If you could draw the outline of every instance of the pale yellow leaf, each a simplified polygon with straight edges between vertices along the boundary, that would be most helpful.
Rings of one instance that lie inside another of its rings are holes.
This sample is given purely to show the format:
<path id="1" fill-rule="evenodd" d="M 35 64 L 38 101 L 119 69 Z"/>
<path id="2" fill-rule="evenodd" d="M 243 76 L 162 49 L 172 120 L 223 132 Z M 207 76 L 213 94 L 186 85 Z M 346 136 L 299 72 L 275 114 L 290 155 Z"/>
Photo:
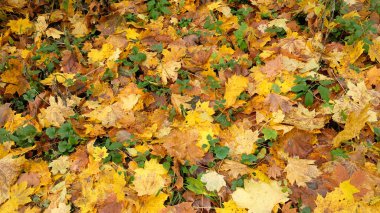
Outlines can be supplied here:
<path id="1" fill-rule="evenodd" d="M 286 176 L 290 183 L 292 184 L 296 183 L 298 186 L 302 186 L 306 187 L 306 183 L 319 176 L 321 173 L 318 169 L 316 165 L 314 165 L 314 160 L 301 159 L 295 158 L 288 158 L 288 163 L 284 170 L 287 174 Z"/>
<path id="2" fill-rule="evenodd" d="M 214 191 L 219 192 L 219 191 L 222 187 L 226 186 L 226 183 L 223 175 L 221 175 L 214 171 L 207 171 L 206 173 L 202 175 L 201 180 L 202 182 L 206 184 L 206 186 L 205 184 L 207 190 L 212 192 Z"/>
<path id="3" fill-rule="evenodd" d="M 59 39 L 61 36 L 61 35 L 65 34 L 63 32 L 58 30 L 54 28 L 48 28 L 46 31 L 46 35 L 49 37 L 51 37 L 55 39 Z"/>
<path id="4" fill-rule="evenodd" d="M 349 140 L 355 137 L 359 136 L 361 130 L 365 125 L 368 120 L 369 117 L 368 112 L 369 107 L 368 106 L 359 112 L 352 112 L 348 117 L 343 131 L 339 132 L 338 135 L 335 136 L 333 140 L 333 146 L 335 147 L 339 147 L 342 142 Z"/>
<path id="5" fill-rule="evenodd" d="M 244 188 L 238 187 L 235 192 L 232 193 L 232 198 L 236 203 L 238 207 L 243 208 L 247 208 L 249 213 L 270 213 L 275 205 L 279 203 L 285 203 L 288 199 L 288 193 L 283 191 L 279 184 L 275 181 L 270 181 L 269 183 L 261 182 L 257 182 L 253 180 L 245 180 L 244 184 Z"/>

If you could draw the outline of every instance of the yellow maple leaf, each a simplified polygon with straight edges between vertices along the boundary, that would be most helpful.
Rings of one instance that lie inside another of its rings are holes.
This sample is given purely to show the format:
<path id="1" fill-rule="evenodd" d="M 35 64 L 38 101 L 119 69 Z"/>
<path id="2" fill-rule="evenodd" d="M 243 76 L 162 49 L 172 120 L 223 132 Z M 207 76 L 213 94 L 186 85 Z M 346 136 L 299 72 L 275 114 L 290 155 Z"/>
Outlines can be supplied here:
<path id="1" fill-rule="evenodd" d="M 67 87 L 69 86 L 69 83 L 70 81 L 75 82 L 75 78 L 74 80 L 75 74 L 67 73 L 53 73 L 48 76 L 48 77 L 43 80 L 39 81 L 43 84 L 46 85 L 50 85 L 50 86 L 57 83 L 56 82 L 60 83 Z"/>
<path id="2" fill-rule="evenodd" d="M 145 162 L 144 168 L 139 168 L 135 170 L 135 178 L 133 182 L 134 185 L 133 188 L 138 194 L 138 196 L 149 195 L 154 195 L 166 185 L 166 180 L 165 180 L 167 172 L 167 171 L 162 165 L 157 162 L 157 159 L 152 159 L 150 160 Z"/>
<path id="3" fill-rule="evenodd" d="M 46 35 L 49 37 L 51 37 L 55 39 L 59 39 L 61 36 L 61 35 L 65 34 L 63 32 L 58 30 L 54 28 L 48 28 L 46 31 Z"/>
<path id="4" fill-rule="evenodd" d="M 88 54 L 89 62 L 89 63 L 93 64 L 98 63 L 102 65 L 103 65 L 105 60 L 110 57 L 113 53 L 114 52 L 113 45 L 109 43 L 105 43 L 104 45 L 103 43 L 101 50 L 93 49 L 92 48 Z"/>
<path id="5" fill-rule="evenodd" d="M 48 26 L 47 22 L 46 21 L 46 17 L 42 15 L 41 15 L 37 17 L 37 22 L 35 24 L 36 31 L 41 34 L 44 33 Z"/>
<path id="6" fill-rule="evenodd" d="M 27 182 L 25 181 L 18 184 L 16 184 L 11 187 L 9 199 L 2 205 L 0 207 L 0 212 L 17 212 L 17 211 L 21 205 L 22 206 L 32 201 L 30 197 L 30 195 L 34 193 L 34 189 L 32 188 L 28 188 L 27 186 Z"/>
<path id="7" fill-rule="evenodd" d="M 341 143 L 347 140 L 349 140 L 359 135 L 361 130 L 365 125 L 368 120 L 369 117 L 368 112 L 369 107 L 368 106 L 359 112 L 354 112 L 350 113 L 347 119 L 344 130 L 340 132 L 334 137 L 333 142 L 333 146 L 336 147 L 340 146 Z"/>
<path id="8" fill-rule="evenodd" d="M 157 70 L 159 74 L 160 73 L 163 84 L 166 85 L 168 81 L 169 80 L 176 81 L 178 77 L 178 71 L 181 67 L 181 62 L 173 61 L 167 61 L 169 62 L 162 63 L 157 66 Z"/>
<path id="9" fill-rule="evenodd" d="M 82 14 L 78 13 L 73 16 L 74 17 L 69 18 L 70 23 L 71 22 L 73 29 L 71 33 L 76 37 L 79 38 L 84 36 L 88 34 L 90 31 L 87 26 L 86 23 L 85 17 Z"/>
<path id="10" fill-rule="evenodd" d="M 235 192 L 232 193 L 232 198 L 234 202 L 236 202 L 237 206 L 241 208 L 247 208 L 249 212 L 254 213 L 252 212 L 259 213 L 270 213 L 275 205 L 279 203 L 285 203 L 288 199 L 288 193 L 283 191 L 279 184 L 275 181 L 270 181 L 269 183 L 261 182 L 257 182 L 253 180 L 247 180 L 247 178 L 244 182 L 244 188 L 238 187 Z"/>
<path id="11" fill-rule="evenodd" d="M 230 134 L 232 138 L 233 139 L 225 143 L 230 148 L 230 152 L 231 156 L 239 157 L 240 155 L 245 154 L 251 154 L 255 151 L 257 147 L 256 142 L 258 139 L 259 133 L 256 129 L 256 131 L 252 131 L 251 129 L 244 129 L 243 127 L 233 124 L 229 129 Z"/>
<path id="12" fill-rule="evenodd" d="M 8 61 L 10 69 L 8 69 L 0 75 L 1 82 L 8 83 L 6 87 L 5 94 L 13 94 L 17 92 L 20 96 L 25 93 L 29 88 L 30 90 L 30 86 L 28 82 L 23 75 L 22 70 L 22 65 L 21 60 L 11 59 L 8 60 Z M 4 87 L 1 84 L 0 85 L 0 87 Z"/>
<path id="13" fill-rule="evenodd" d="M 191 126 L 203 125 L 206 126 L 212 122 L 213 121 L 213 117 L 212 116 L 215 112 L 213 108 L 209 107 L 209 101 L 203 102 L 198 101 L 196 105 L 196 109 L 194 110 L 188 111 L 188 113 L 186 116 L 186 123 Z"/>
<path id="14" fill-rule="evenodd" d="M 223 175 L 221 175 L 214 171 L 207 171 L 206 173 L 202 175 L 201 180 L 202 182 L 206 184 L 206 189 L 211 192 L 215 191 L 218 192 L 219 192 L 222 187 L 226 186 L 226 183 Z"/>
<path id="15" fill-rule="evenodd" d="M 345 46 L 345 51 L 348 56 L 349 62 L 350 64 L 354 64 L 355 62 L 361 55 L 364 51 L 363 44 L 364 46 L 364 42 L 360 40 L 353 45 L 349 45 Z"/>
<path id="16" fill-rule="evenodd" d="M 232 199 L 226 202 L 223 202 L 223 208 L 216 208 L 216 213 L 246 213 L 247 211 L 247 210 L 243 208 L 239 208 L 235 202 Z"/>
<path id="17" fill-rule="evenodd" d="M 103 148 L 97 147 L 95 147 L 93 151 L 92 156 L 93 156 L 95 161 L 99 162 L 106 158 L 108 155 L 106 147 L 101 147 Z"/>
<path id="18" fill-rule="evenodd" d="M 368 55 L 370 56 L 371 61 L 376 61 L 376 59 L 379 63 L 380 61 L 380 36 L 378 37 L 372 41 L 374 43 L 371 45 L 369 45 Z"/>
<path id="19" fill-rule="evenodd" d="M 164 203 L 165 201 L 168 197 L 168 195 L 164 193 L 159 193 L 156 197 L 156 195 L 145 196 L 140 199 L 139 204 L 138 212 L 142 213 L 146 213 L 159 212 L 163 209 L 165 208 Z"/>
<path id="20" fill-rule="evenodd" d="M 288 158 L 288 163 L 285 169 L 284 170 L 287 174 L 286 176 L 290 183 L 292 184 L 296 183 L 298 186 L 302 186 L 306 187 L 306 182 L 309 182 L 314 178 L 318 177 L 321 173 L 318 169 L 316 165 L 313 165 L 314 161 L 314 160 L 301 159 L 295 158 Z"/>
<path id="21" fill-rule="evenodd" d="M 71 107 L 75 105 L 77 101 L 73 98 L 66 101 L 66 106 L 63 101 L 61 97 L 57 97 L 57 101 L 56 102 L 55 97 L 51 96 L 49 99 L 50 106 L 49 106 L 45 109 L 41 109 L 41 113 L 39 115 L 38 113 L 38 118 L 41 125 L 45 127 L 54 126 L 58 127 L 65 122 L 67 118 L 75 114 L 75 113 Z"/>
<path id="22" fill-rule="evenodd" d="M 226 107 L 229 107 L 233 105 L 236 101 L 236 99 L 240 94 L 241 93 L 248 88 L 248 78 L 241 76 L 234 75 L 228 79 L 228 81 L 225 86 L 226 88 L 224 96 L 224 98 L 226 101 Z"/>
<path id="23" fill-rule="evenodd" d="M 49 167 L 51 167 L 51 171 L 53 175 L 55 175 L 59 173 L 61 174 L 65 174 L 66 173 L 68 168 L 69 168 L 71 164 L 70 164 L 68 156 L 62 156 L 54 160 L 50 163 L 49 162 Z"/>
<path id="24" fill-rule="evenodd" d="M 5 200 L 9 198 L 10 194 L 9 189 L 12 184 L 16 181 L 23 168 L 23 164 L 25 163 L 25 158 L 22 157 L 18 158 L 12 158 L 11 154 L 4 156 L 0 161 L 0 183 L 1 181 L 0 190 L 0 204 L 2 204 Z"/>
<path id="25" fill-rule="evenodd" d="M 126 38 L 129 40 L 134 40 L 139 39 L 140 35 L 135 29 L 129 28 L 125 30 L 126 34 Z"/>
<path id="26" fill-rule="evenodd" d="M 341 182 L 338 188 L 337 188 L 333 191 L 328 193 L 324 198 L 320 195 L 317 196 L 316 203 L 317 207 L 314 210 L 315 213 L 334 212 L 347 213 L 354 212 L 358 212 L 355 210 L 359 207 L 358 206 L 357 202 L 356 204 L 354 199 L 353 194 L 359 192 L 359 190 L 354 186 L 350 184 L 350 180 L 346 180 L 348 181 Z"/>
<path id="27" fill-rule="evenodd" d="M 30 33 L 33 27 L 33 23 L 30 21 L 28 17 L 24 19 L 12 20 L 10 20 L 7 25 L 8 26 L 10 27 L 11 31 L 11 32 L 15 33 L 19 35 Z"/>

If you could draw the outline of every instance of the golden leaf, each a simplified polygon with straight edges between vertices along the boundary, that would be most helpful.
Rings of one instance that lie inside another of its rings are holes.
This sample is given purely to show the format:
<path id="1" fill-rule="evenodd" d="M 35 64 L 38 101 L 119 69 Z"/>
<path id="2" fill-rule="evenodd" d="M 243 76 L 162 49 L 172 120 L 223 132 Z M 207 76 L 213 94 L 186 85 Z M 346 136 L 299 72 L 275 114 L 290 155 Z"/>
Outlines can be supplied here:
<path id="1" fill-rule="evenodd" d="M 226 101 L 226 107 L 229 107 L 233 105 L 236 101 L 236 99 L 240 94 L 241 93 L 248 88 L 248 78 L 241 76 L 234 75 L 228 79 L 228 81 L 225 86 L 226 88 L 224 96 L 224 98 Z"/>
<path id="2" fill-rule="evenodd" d="M 29 188 L 27 187 L 27 183 L 26 181 L 22 182 L 23 183 L 13 185 L 10 190 L 10 193 L 9 198 L 4 204 L 0 206 L 0 212 L 17 212 L 17 211 L 21 205 L 22 206 L 32 201 L 30 197 L 31 194 L 33 194 L 34 190 L 33 188 Z"/>
<path id="3" fill-rule="evenodd" d="M 55 175 L 59 173 L 61 174 L 65 174 L 66 173 L 68 168 L 69 168 L 71 164 L 70 164 L 68 156 L 62 156 L 58 158 L 57 159 L 52 161 L 49 165 L 50 168 L 51 166 L 51 171 L 53 175 Z"/>
<path id="4" fill-rule="evenodd" d="M 46 35 L 49 37 L 51 37 L 55 39 L 59 39 L 61 36 L 61 35 L 65 34 L 63 32 L 58 30 L 54 28 L 48 28 L 46 31 Z"/>
<path id="5" fill-rule="evenodd" d="M 5 200 L 9 198 L 10 194 L 9 193 L 10 186 L 16 181 L 21 172 L 23 168 L 22 166 L 25 162 L 25 158 L 12 158 L 12 155 L 10 154 L 1 159 L 0 160 L 0 183 L 1 181 L 0 190 L 0 204 L 2 204 Z"/>
<path id="6" fill-rule="evenodd" d="M 232 199 L 226 202 L 223 202 L 223 208 L 216 208 L 216 213 L 246 213 L 247 211 L 247 210 L 243 208 L 239 208 L 235 202 Z"/>
<path id="7" fill-rule="evenodd" d="M 334 147 L 339 147 L 342 142 L 349 140 L 355 137 L 359 136 L 361 130 L 365 125 L 368 120 L 369 115 L 368 114 L 369 107 L 368 106 L 359 112 L 352 112 L 348 117 L 345 126 L 344 130 L 340 132 L 334 137 L 333 142 L 332 141 Z"/>
<path id="8" fill-rule="evenodd" d="M 306 183 L 311 181 L 314 178 L 318 177 L 321 173 L 316 165 L 313 165 L 314 161 L 312 160 L 293 158 L 288 158 L 288 163 L 285 169 L 283 170 L 288 173 L 287 174 L 286 176 L 290 183 L 292 184 L 296 183 L 298 186 L 302 186 L 306 187 Z"/>
<path id="9" fill-rule="evenodd" d="M 160 73 L 163 84 L 166 85 L 168 81 L 169 80 L 176 81 L 178 77 L 178 71 L 181 67 L 181 62 L 171 61 L 167 61 L 169 62 L 162 63 L 158 65 L 157 70 Z"/>
<path id="10" fill-rule="evenodd" d="M 33 23 L 30 21 L 28 17 L 24 19 L 12 20 L 10 20 L 7 25 L 8 26 L 10 27 L 11 31 L 11 32 L 15 33 L 19 35 L 30 33 L 33 27 Z"/>
<path id="11" fill-rule="evenodd" d="M 236 203 L 238 207 L 243 208 L 247 208 L 248 212 L 263 213 L 270 213 L 275 205 L 279 203 L 285 203 L 288 199 L 288 193 L 284 193 L 279 185 L 276 181 L 270 181 L 269 183 L 261 182 L 257 182 L 253 180 L 245 180 L 244 184 L 244 188 L 238 187 L 235 192 L 232 193 L 232 198 Z"/>
<path id="12" fill-rule="evenodd" d="M 134 185 L 133 188 L 138 194 L 138 196 L 149 195 L 154 195 L 166 185 L 166 180 L 165 180 L 167 172 L 167 171 L 162 165 L 157 162 L 157 159 L 152 159 L 150 160 L 145 162 L 144 168 L 139 168 L 135 170 L 135 174 L 134 176 L 135 178 L 133 182 Z"/>
<path id="13" fill-rule="evenodd" d="M 63 100 L 59 97 L 57 97 L 57 101 L 56 102 L 55 97 L 51 96 L 49 99 L 50 106 L 49 106 L 45 109 L 41 109 L 41 113 L 39 115 L 38 113 L 38 118 L 41 125 L 45 127 L 54 126 L 58 127 L 65 122 L 67 118 L 75 114 L 75 113 L 71 107 L 75 105 L 76 105 L 76 100 L 73 98 L 67 101 L 66 102 L 66 106 Z"/>
<path id="14" fill-rule="evenodd" d="M 159 212 L 163 209 L 165 208 L 164 203 L 165 201 L 168 197 L 168 195 L 164 193 L 159 193 L 156 197 L 156 195 L 145 196 L 140 199 L 140 205 L 138 211 L 138 212 L 142 213 L 146 213 Z"/>
<path id="15" fill-rule="evenodd" d="M 345 212 L 347 213 L 352 212 L 356 212 L 355 209 L 359 207 L 358 206 L 355 202 L 353 195 L 355 193 L 359 192 L 359 191 L 355 186 L 351 185 L 349 180 L 343 182 L 341 182 L 339 186 L 339 188 L 337 188 L 333 191 L 328 193 L 324 198 L 320 195 L 319 194 L 316 200 L 316 204 L 317 206 L 314 211 L 315 213 L 334 212 Z"/>

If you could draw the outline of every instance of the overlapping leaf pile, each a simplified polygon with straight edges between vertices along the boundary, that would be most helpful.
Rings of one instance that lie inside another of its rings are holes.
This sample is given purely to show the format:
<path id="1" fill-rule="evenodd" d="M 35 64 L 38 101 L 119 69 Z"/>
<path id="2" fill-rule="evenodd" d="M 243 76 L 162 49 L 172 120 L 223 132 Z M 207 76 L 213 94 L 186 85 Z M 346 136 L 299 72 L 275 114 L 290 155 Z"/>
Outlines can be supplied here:
<path id="1" fill-rule="evenodd" d="M 189 0 L 85 1 L 76 0 L 48 1 L 2 0 L 0 10 L 0 95 L 0 212 L 271 212 L 376 212 L 380 207 L 380 131 L 379 127 L 380 103 L 380 2 L 376 0 L 234 0 L 209 2 Z"/>

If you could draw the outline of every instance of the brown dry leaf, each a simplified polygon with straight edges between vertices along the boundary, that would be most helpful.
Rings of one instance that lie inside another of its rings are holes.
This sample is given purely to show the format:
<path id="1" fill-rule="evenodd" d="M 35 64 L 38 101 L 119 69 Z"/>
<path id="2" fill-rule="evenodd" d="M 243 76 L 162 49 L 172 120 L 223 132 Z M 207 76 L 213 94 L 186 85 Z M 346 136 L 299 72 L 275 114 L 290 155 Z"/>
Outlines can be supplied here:
<path id="1" fill-rule="evenodd" d="M 300 158 L 304 158 L 309 154 L 311 153 L 313 148 L 313 144 L 316 140 L 315 136 L 309 132 L 297 129 L 293 129 L 280 138 L 280 142 L 283 146 L 284 151 L 290 154 L 290 156 L 299 156 Z"/>
<path id="2" fill-rule="evenodd" d="M 172 94 L 171 97 L 171 101 L 174 107 L 178 113 L 181 113 L 181 105 L 186 110 L 191 109 L 191 105 L 187 102 L 189 102 L 193 99 L 192 98 L 188 96 L 184 96 L 177 94 Z"/>
<path id="3" fill-rule="evenodd" d="M 279 177 L 282 175 L 283 169 L 282 169 L 275 164 L 269 167 L 267 172 L 268 176 L 274 179 L 278 179 L 276 178 Z"/>
<path id="4" fill-rule="evenodd" d="M 368 113 L 369 108 L 368 106 L 359 112 L 354 112 L 349 115 L 346 122 L 344 130 L 338 133 L 335 137 L 332 142 L 334 147 L 339 147 L 342 142 L 346 141 L 358 136 L 359 135 L 361 130 L 365 125 L 367 121 L 369 116 Z"/>
<path id="5" fill-rule="evenodd" d="M 0 189 L 0 204 L 4 203 L 9 197 L 10 195 L 10 187 L 14 184 L 21 172 L 23 168 L 22 166 L 25 162 L 25 158 L 22 157 L 18 158 L 12 158 L 12 155 L 8 155 L 1 159 L 0 160 L 0 178 L 1 182 Z"/>
<path id="6" fill-rule="evenodd" d="M 264 103 L 270 105 L 269 110 L 273 112 L 277 112 L 279 108 L 280 109 L 285 113 L 289 112 L 290 111 L 292 107 L 291 105 L 292 105 L 290 101 L 287 97 L 272 93 L 268 95 Z"/>
<path id="7" fill-rule="evenodd" d="M 204 152 L 195 144 L 198 139 L 198 132 L 194 129 L 189 129 L 184 132 L 177 130 L 172 130 L 170 134 L 162 138 L 163 144 L 168 154 L 176 158 L 183 164 L 187 159 L 190 163 L 195 164 L 204 156 Z"/>
<path id="8" fill-rule="evenodd" d="M 198 212 L 192 207 L 192 202 L 183 202 L 173 206 L 169 206 L 162 210 L 161 213 L 194 213 Z"/>
<path id="9" fill-rule="evenodd" d="M 10 107 L 10 103 L 7 103 L 0 106 L 0 127 L 2 127 L 5 123 L 7 120 L 9 116 L 12 112 L 12 109 Z"/>
<path id="10" fill-rule="evenodd" d="M 299 104 L 297 108 L 293 108 L 286 116 L 283 122 L 283 123 L 293 125 L 299 129 L 309 131 L 323 128 L 325 124 L 328 120 L 326 116 L 324 115 L 320 115 L 320 113 L 315 112 L 315 110 L 310 111 L 303 106 L 303 105 Z"/>
<path id="11" fill-rule="evenodd" d="M 72 107 L 76 105 L 77 101 L 75 98 L 69 100 L 65 100 L 65 101 L 60 97 L 54 98 L 56 97 L 51 96 L 49 99 L 50 106 L 49 106 L 45 109 L 41 109 L 41 113 L 38 116 L 39 121 L 41 125 L 45 127 L 54 126 L 58 127 L 63 123 L 65 122 L 67 118 L 75 114 L 75 113 L 72 108 Z"/>
<path id="12" fill-rule="evenodd" d="M 284 67 L 282 62 L 283 60 L 281 55 L 280 55 L 271 60 L 267 62 L 266 63 L 260 70 L 267 75 L 268 78 L 273 78 L 281 72 Z"/>
<path id="13" fill-rule="evenodd" d="M 20 175 L 17 181 L 17 183 L 27 182 L 28 187 L 35 187 L 39 185 L 40 183 L 40 175 L 37 173 L 32 172 L 28 173 L 24 173 Z"/>
<path id="14" fill-rule="evenodd" d="M 321 173 L 315 165 L 313 160 L 302 159 L 294 158 L 288 158 L 288 163 L 284 170 L 287 174 L 286 176 L 290 183 L 292 184 L 296 183 L 298 186 L 302 186 L 306 187 L 306 183 L 319 176 Z"/>
<path id="15" fill-rule="evenodd" d="M 229 175 L 230 176 L 235 179 L 239 177 L 240 176 L 250 173 L 252 169 L 251 169 L 246 165 L 242 164 L 238 162 L 226 159 L 226 160 L 223 161 L 223 163 L 220 168 L 221 171 L 226 171 Z"/>

